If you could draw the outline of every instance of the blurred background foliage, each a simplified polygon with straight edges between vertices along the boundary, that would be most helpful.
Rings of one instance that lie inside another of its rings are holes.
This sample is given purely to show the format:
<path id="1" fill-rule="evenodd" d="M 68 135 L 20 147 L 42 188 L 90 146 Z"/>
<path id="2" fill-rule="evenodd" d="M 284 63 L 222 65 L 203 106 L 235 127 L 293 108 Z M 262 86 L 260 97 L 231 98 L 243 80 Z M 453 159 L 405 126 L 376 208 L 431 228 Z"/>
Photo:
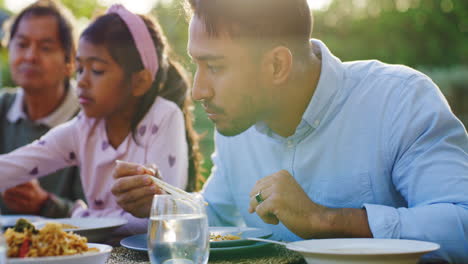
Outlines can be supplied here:
<path id="1" fill-rule="evenodd" d="M 385 62 L 403 64 L 413 67 L 423 66 L 436 67 L 449 67 L 453 65 L 468 63 L 468 1 L 464 0 L 342 0 L 340 1 L 333 1 L 327 12 L 315 12 L 315 23 L 313 36 L 325 40 L 331 50 L 339 57 L 346 60 L 378 59 Z"/>
<path id="2" fill-rule="evenodd" d="M 311 36 L 325 42 L 333 53 L 343 61 L 373 59 L 377 59 L 387 63 L 408 65 L 422 71 L 431 77 L 439 86 L 447 98 L 453 110 L 466 125 L 468 124 L 468 0 L 331 0 L 323 9 L 313 11 L 314 21 L 314 30 Z M 160 0 L 155 2 L 151 13 L 158 18 L 173 48 L 173 55 L 178 57 L 192 73 L 194 68 L 186 54 L 187 34 L 187 21 L 182 6 L 183 0 Z M 83 29 L 92 17 L 106 8 L 97 0 L 61 0 L 76 15 L 78 31 Z M 213 127 L 201 108 L 197 106 L 195 124 L 198 131 L 203 134 L 202 147 L 205 157 L 206 175 L 211 167 L 210 155 L 213 150 Z M 0 53 L 1 72 L 0 79 L 0 87 L 13 85 L 9 76 L 5 48 Z M 9 12 L 4 7 L 5 0 L 0 0 L 0 21 Z"/>

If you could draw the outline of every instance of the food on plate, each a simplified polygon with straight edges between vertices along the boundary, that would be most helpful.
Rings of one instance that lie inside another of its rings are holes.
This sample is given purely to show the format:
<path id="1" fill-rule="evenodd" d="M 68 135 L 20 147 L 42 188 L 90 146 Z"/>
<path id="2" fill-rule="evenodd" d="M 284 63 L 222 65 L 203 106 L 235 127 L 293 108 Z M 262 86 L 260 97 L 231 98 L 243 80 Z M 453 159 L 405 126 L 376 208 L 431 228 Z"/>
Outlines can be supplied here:
<path id="1" fill-rule="evenodd" d="M 69 224 L 61 223 L 59 223 L 63 229 L 78 229 L 79 227 Z"/>
<path id="2" fill-rule="evenodd" d="M 87 243 L 87 238 L 78 235 L 71 232 L 64 232 L 61 224 L 51 222 L 46 224 L 44 227 L 39 230 L 27 220 L 21 218 L 17 221 L 15 226 L 6 230 L 4 235 L 8 246 L 8 257 L 13 258 L 38 257 L 71 255 L 93 251 L 98 251 L 98 249 L 92 248 L 88 248 Z"/>
<path id="3" fill-rule="evenodd" d="M 213 242 L 223 241 L 230 240 L 237 240 L 242 238 L 239 236 L 234 235 L 230 234 L 223 235 L 215 233 L 211 233 L 210 236 L 210 241 Z"/>

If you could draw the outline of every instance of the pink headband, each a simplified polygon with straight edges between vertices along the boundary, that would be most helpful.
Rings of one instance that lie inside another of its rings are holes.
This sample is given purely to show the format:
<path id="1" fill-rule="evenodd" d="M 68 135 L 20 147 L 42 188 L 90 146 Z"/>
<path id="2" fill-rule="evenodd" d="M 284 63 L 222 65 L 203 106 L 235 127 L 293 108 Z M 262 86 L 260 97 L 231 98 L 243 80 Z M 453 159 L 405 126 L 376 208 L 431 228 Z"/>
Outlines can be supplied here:
<path id="1" fill-rule="evenodd" d="M 147 28 L 142 18 L 135 14 L 129 11 L 123 6 L 119 4 L 114 4 L 107 10 L 107 14 L 116 13 L 124 21 L 128 28 L 132 36 L 135 43 L 141 59 L 145 68 L 149 70 L 151 74 L 153 81 L 159 66 L 158 59 L 155 47 L 153 41 Z"/>

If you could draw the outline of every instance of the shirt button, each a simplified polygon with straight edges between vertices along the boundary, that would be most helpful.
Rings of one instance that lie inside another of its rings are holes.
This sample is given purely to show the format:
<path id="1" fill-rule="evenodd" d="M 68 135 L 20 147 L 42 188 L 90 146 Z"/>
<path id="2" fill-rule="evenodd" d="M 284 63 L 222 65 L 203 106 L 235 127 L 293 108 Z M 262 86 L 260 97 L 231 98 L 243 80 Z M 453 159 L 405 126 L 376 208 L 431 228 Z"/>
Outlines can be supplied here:
<path id="1" fill-rule="evenodd" d="M 315 120 L 314 125 L 315 129 L 316 128 L 320 125 L 320 120 Z"/>
<path id="2" fill-rule="evenodd" d="M 287 142 L 287 146 L 288 148 L 292 148 L 294 146 L 294 142 L 292 140 L 288 140 Z"/>

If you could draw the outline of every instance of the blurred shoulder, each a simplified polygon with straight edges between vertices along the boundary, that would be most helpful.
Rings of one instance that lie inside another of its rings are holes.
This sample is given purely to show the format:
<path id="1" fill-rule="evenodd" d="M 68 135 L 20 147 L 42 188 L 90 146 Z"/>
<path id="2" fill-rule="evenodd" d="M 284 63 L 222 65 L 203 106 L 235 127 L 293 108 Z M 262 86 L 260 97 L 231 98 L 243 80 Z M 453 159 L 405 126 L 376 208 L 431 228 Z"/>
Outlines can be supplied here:
<path id="1" fill-rule="evenodd" d="M 347 77 L 354 78 L 361 78 L 368 77 L 366 78 L 384 79 L 394 79 L 405 80 L 418 77 L 427 78 L 427 76 L 420 72 L 410 67 L 404 65 L 396 64 L 389 64 L 376 60 L 363 60 L 361 61 L 345 62 L 346 73 Z"/>
<path id="2" fill-rule="evenodd" d="M 6 114 L 8 108 L 9 109 L 14 102 L 16 97 L 19 90 L 18 88 L 1 88 L 0 91 L 0 110 L 2 115 Z"/>
<path id="3" fill-rule="evenodd" d="M 19 90 L 19 88 L 15 88 L 5 87 L 0 89 L 0 99 L 3 103 L 6 100 L 11 100 L 13 97 L 14 99 L 16 95 Z"/>
<path id="4" fill-rule="evenodd" d="M 357 61 L 344 63 L 345 67 L 345 86 L 349 88 L 348 91 L 355 91 L 362 95 L 370 95 L 375 99 L 379 98 L 385 100 L 392 98 L 397 99 L 408 92 L 413 93 L 417 91 L 431 90 L 437 92 L 439 87 L 426 75 L 419 71 L 405 65 L 391 64 L 384 63 L 377 60 L 369 60 L 367 61 Z"/>

